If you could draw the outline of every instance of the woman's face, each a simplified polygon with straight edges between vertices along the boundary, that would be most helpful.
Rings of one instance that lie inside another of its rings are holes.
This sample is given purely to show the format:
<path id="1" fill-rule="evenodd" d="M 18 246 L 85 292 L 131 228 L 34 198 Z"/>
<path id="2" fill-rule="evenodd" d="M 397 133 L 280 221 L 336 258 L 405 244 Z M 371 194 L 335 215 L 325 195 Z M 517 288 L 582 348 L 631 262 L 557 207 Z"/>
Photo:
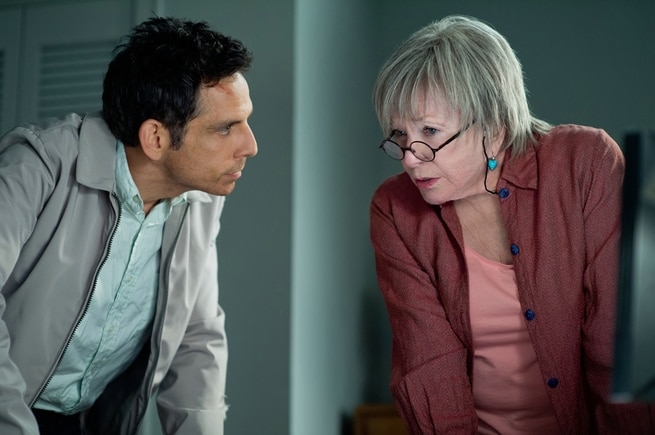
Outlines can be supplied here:
<path id="1" fill-rule="evenodd" d="M 433 161 L 425 162 L 420 160 L 410 152 L 406 151 L 401 162 L 403 167 L 427 203 L 436 205 L 455 200 L 461 199 L 484 192 L 484 178 L 486 170 L 486 159 L 484 155 L 480 131 L 473 125 L 460 133 L 458 137 L 436 153 Z M 420 100 L 417 119 L 402 120 L 392 118 L 392 129 L 396 131 L 393 140 L 403 147 L 408 147 L 414 141 L 426 142 L 431 148 L 436 149 L 458 132 L 460 123 L 459 114 L 451 108 L 444 98 L 438 96 Z"/>

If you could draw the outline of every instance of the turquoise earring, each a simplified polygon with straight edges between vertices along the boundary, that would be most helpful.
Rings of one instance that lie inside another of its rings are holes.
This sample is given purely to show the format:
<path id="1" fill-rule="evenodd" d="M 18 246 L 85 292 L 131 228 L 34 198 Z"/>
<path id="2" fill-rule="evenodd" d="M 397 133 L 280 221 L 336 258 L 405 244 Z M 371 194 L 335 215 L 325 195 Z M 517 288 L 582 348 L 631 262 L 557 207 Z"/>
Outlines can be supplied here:
<path id="1" fill-rule="evenodd" d="M 495 157 L 493 155 L 491 158 L 487 159 L 487 164 L 488 168 L 490 171 L 494 171 L 496 168 L 498 163 Z"/>

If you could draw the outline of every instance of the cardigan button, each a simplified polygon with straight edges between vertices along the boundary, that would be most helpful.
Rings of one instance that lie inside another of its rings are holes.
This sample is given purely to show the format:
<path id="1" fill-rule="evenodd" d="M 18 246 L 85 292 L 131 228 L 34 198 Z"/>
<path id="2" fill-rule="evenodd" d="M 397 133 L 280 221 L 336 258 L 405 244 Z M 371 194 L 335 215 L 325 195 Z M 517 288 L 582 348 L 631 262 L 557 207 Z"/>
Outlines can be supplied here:
<path id="1" fill-rule="evenodd" d="M 535 318 L 535 314 L 533 310 L 529 309 L 527 310 L 526 310 L 524 314 L 525 318 L 529 321 L 531 321 Z"/>
<path id="2" fill-rule="evenodd" d="M 551 388 L 555 388 L 559 385 L 559 381 L 558 378 L 554 377 L 553 377 L 549 379 L 548 378 L 547 385 Z"/>
<path id="3" fill-rule="evenodd" d="M 515 244 L 511 244 L 510 250 L 511 250 L 512 255 L 518 255 L 518 254 L 520 251 L 519 246 Z"/>
<path id="4" fill-rule="evenodd" d="M 510 191 L 506 188 L 503 188 L 499 190 L 498 194 L 501 199 L 505 199 L 506 198 L 510 195 Z"/>

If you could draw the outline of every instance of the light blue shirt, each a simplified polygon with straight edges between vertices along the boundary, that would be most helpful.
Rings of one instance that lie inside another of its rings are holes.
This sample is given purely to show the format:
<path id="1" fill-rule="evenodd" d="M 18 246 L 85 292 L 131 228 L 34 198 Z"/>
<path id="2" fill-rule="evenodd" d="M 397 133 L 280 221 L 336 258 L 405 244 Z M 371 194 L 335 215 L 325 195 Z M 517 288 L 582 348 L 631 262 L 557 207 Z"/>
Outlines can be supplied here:
<path id="1" fill-rule="evenodd" d="M 53 376 L 34 407 L 67 414 L 79 412 L 90 407 L 99 396 L 109 382 L 132 362 L 150 336 L 157 295 L 163 225 L 170 214 L 173 205 L 186 200 L 186 195 L 162 201 L 152 208 L 147 217 L 143 211 L 143 203 L 128 167 L 124 146 L 118 141 L 116 159 L 116 192 L 120 205 L 120 212 L 117 226 L 112 237 L 108 254 L 99 271 L 94 290 L 86 313 L 75 330 L 68 346 Z"/>

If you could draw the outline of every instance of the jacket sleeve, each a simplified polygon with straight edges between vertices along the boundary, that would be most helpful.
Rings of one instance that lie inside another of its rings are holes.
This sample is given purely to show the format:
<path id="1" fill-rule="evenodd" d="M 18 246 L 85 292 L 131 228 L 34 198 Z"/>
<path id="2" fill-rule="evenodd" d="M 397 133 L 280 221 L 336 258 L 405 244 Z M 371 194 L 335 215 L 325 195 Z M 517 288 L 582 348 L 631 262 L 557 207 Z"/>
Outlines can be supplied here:
<path id="1" fill-rule="evenodd" d="M 419 258 L 415 246 L 408 248 L 407 243 L 414 243 L 403 240 L 397 225 L 413 225 L 412 220 L 406 221 L 393 215 L 390 204 L 391 200 L 378 190 L 371 205 L 370 224 L 371 238 L 375 253 L 377 278 L 387 309 L 392 331 L 392 358 L 391 391 L 397 407 L 408 430 L 413 434 L 475 434 L 477 429 L 477 418 L 475 413 L 470 381 L 467 372 L 467 350 L 451 326 L 437 289 L 436 277 L 427 271 L 426 259 Z"/>
<path id="2" fill-rule="evenodd" d="M 41 154 L 38 151 L 38 139 L 27 130 L 18 128 L 4 136 L 0 142 L 0 209 L 0 374 L 0 433 L 7 435 L 29 434 L 38 433 L 36 422 L 26 402 L 25 391 L 26 386 L 22 375 L 10 356 L 11 334 L 4 320 L 4 314 L 6 309 L 5 286 L 20 254 L 21 248 L 33 230 L 38 214 L 52 189 L 53 177 Z M 25 137 L 30 137 L 35 141 L 34 148 Z"/>
<path id="3" fill-rule="evenodd" d="M 214 203 L 217 211 L 209 222 L 201 216 L 190 216 L 188 228 L 196 239 L 194 243 L 204 244 L 202 257 L 190 254 L 187 273 L 198 272 L 198 277 L 186 281 L 198 286 L 190 319 L 180 346 L 176 350 L 171 365 L 162 381 L 157 401 L 159 414 L 164 433 L 168 435 L 199 434 L 212 435 L 222 435 L 226 415 L 225 390 L 227 358 L 227 343 L 224 325 L 224 313 L 218 302 L 218 262 L 215 242 L 219 231 L 219 219 L 223 204 L 224 198 L 220 197 Z M 211 225 L 210 239 L 203 241 L 192 230 L 199 225 Z M 170 292 L 190 290 L 171 288 Z"/>
<path id="4" fill-rule="evenodd" d="M 617 271 L 619 252 L 621 209 L 621 189 L 624 170 L 624 159 L 618 146 L 605 132 L 600 132 L 598 140 L 604 145 L 595 148 L 598 154 L 591 157 L 592 167 L 583 177 L 583 187 L 587 193 L 584 208 L 584 222 L 587 260 L 584 277 L 585 297 L 585 319 L 582 326 L 583 354 L 587 387 L 591 394 L 591 414 L 594 418 L 595 432 L 601 434 L 636 434 L 655 433 L 655 405 L 635 404 L 615 404 L 610 402 L 610 385 L 612 373 L 616 307 Z"/>
<path id="5" fill-rule="evenodd" d="M 9 356 L 10 338 L 5 322 L 0 320 L 0 433 L 4 435 L 29 435 L 38 433 L 38 429 L 35 418 L 25 401 L 25 383 L 23 377 L 14 363 Z M 0 316 L 5 312 L 5 301 L 0 293 Z"/>

